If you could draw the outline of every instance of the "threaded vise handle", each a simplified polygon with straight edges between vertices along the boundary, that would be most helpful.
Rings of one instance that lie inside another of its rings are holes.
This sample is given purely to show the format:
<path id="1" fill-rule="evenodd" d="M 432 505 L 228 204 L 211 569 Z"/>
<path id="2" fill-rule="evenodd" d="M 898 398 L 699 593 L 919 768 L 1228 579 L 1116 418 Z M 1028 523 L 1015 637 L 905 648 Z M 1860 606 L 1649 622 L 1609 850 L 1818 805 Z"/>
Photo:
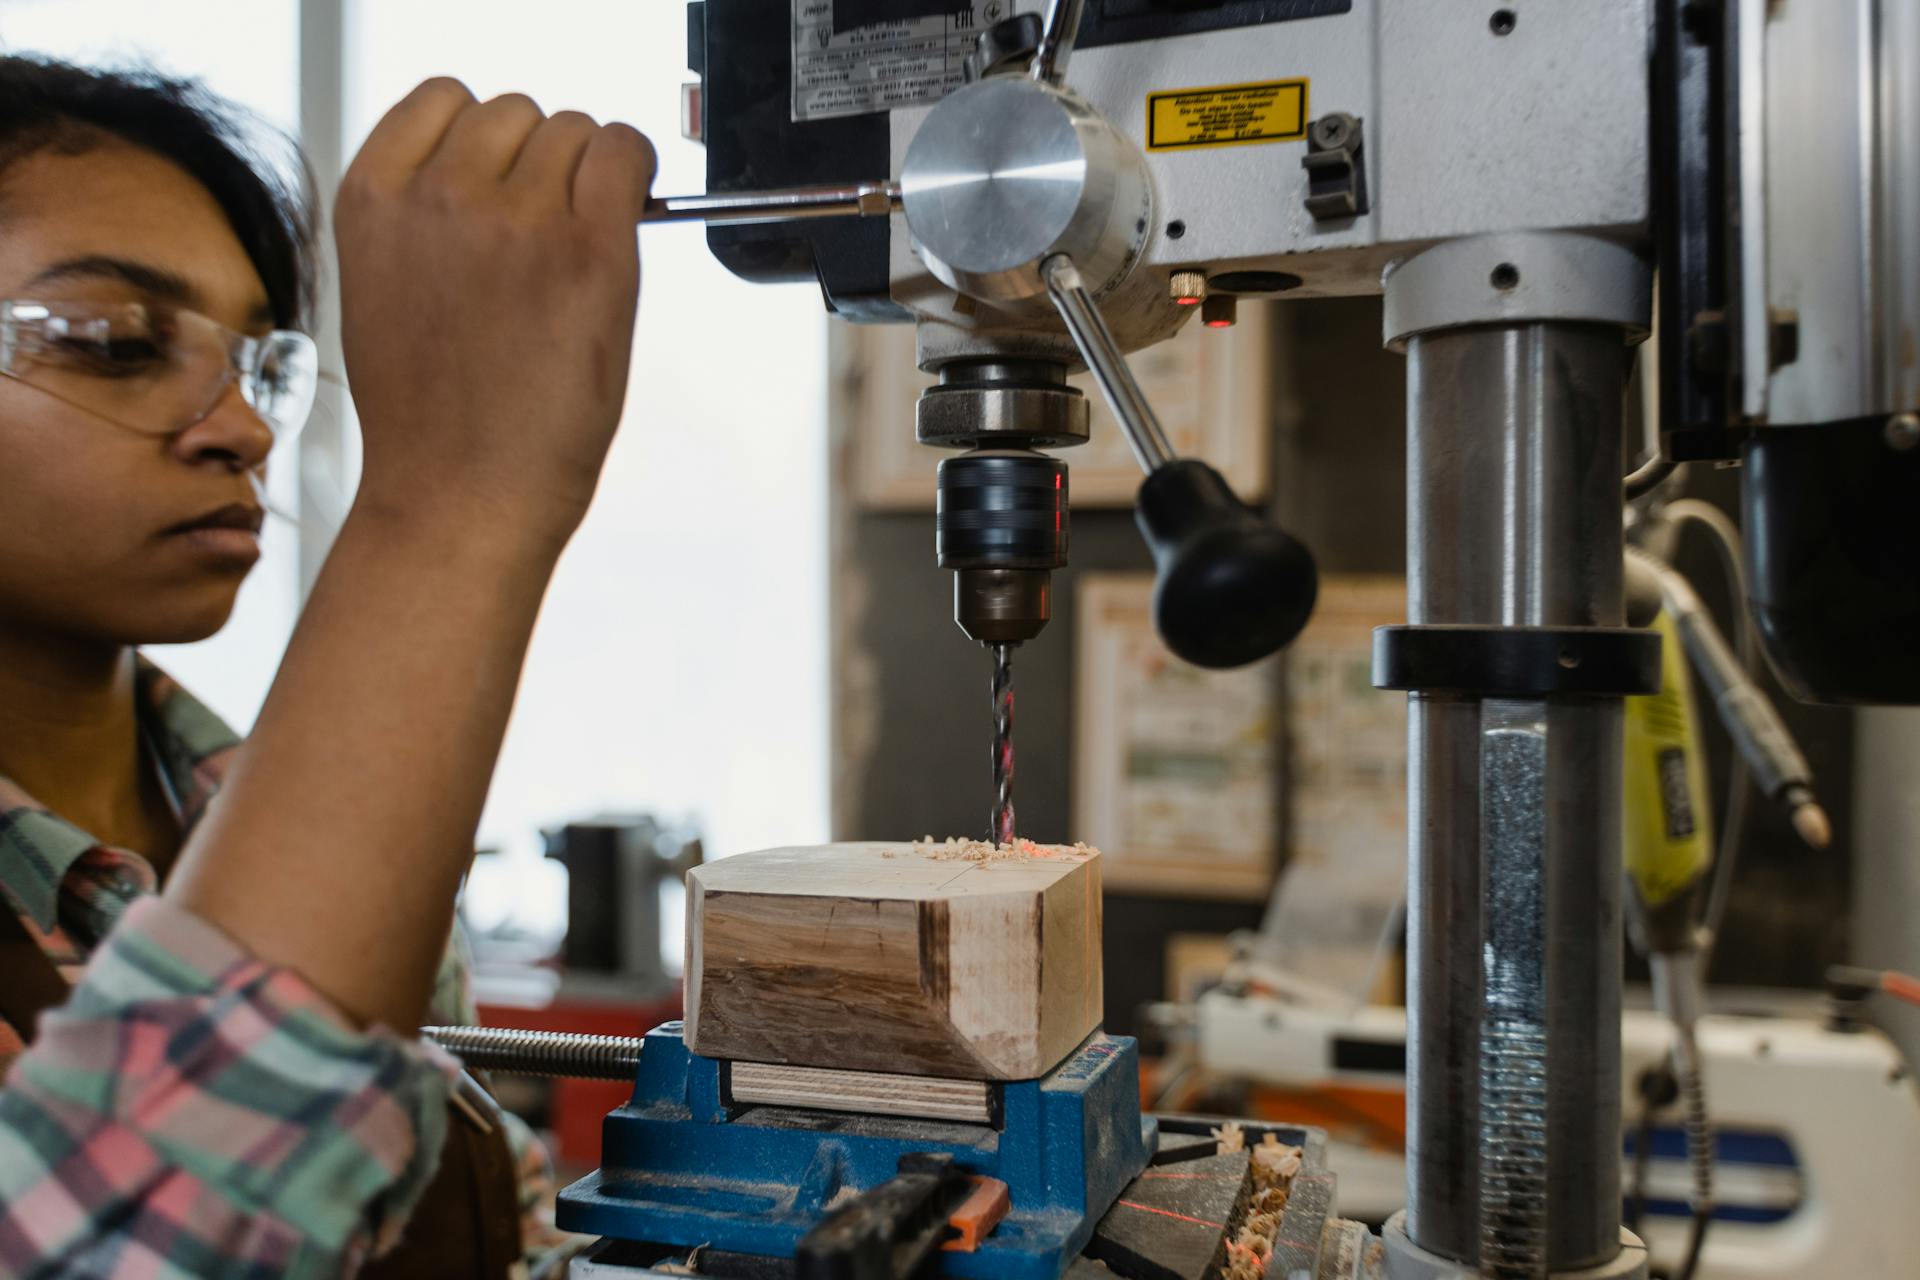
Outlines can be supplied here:
<path id="1" fill-rule="evenodd" d="M 423 1027 L 421 1033 L 461 1060 L 467 1068 L 510 1074 L 591 1079 L 632 1080 L 636 1074 L 642 1056 L 642 1038 L 462 1026 L 458 1027 Z"/>

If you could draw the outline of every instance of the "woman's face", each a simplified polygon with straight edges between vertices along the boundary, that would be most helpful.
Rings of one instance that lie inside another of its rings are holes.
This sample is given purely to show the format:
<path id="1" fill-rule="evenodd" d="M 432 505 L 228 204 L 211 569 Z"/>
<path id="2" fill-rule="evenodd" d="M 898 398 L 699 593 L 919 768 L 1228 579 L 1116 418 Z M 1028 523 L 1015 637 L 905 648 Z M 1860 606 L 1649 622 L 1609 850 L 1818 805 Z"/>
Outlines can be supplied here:
<path id="1" fill-rule="evenodd" d="M 241 583 L 258 557 L 259 502 L 249 473 L 264 465 L 272 436 L 231 384 L 207 416 L 189 424 L 150 423 L 145 433 L 106 420 L 37 386 L 0 376 L 0 627 L 117 644 L 185 642 L 210 636 L 226 622 Z M 189 175 L 153 152 L 105 140 L 80 154 L 36 153 L 11 164 L 0 181 L 0 300 L 187 308 L 241 333 L 260 334 L 274 327 L 263 284 L 213 196 Z M 141 384 L 126 378 L 116 395 Z"/>

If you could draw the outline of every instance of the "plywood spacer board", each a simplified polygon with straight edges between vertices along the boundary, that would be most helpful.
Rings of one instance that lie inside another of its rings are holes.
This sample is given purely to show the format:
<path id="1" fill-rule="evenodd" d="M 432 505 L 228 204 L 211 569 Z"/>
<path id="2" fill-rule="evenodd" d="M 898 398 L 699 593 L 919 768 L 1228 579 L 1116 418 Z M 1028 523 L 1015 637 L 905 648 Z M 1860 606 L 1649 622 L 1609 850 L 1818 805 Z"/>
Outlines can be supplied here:
<path id="1" fill-rule="evenodd" d="M 992 1084 L 981 1081 L 743 1062 L 729 1063 L 729 1098 L 734 1102 L 961 1121 L 985 1124 L 993 1122 Z"/>

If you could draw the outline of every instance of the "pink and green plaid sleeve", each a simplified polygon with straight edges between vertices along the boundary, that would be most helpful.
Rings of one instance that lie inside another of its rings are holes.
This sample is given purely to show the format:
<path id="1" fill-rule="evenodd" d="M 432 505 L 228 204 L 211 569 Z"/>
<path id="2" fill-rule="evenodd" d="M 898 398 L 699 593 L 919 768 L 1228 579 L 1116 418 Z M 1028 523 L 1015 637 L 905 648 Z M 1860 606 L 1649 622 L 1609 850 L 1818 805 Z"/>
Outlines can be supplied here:
<path id="1" fill-rule="evenodd" d="M 253 959 L 217 930 L 160 898 L 134 904 L 92 960 L 70 1003 L 42 1017 L 39 1036 L 0 1090 L 0 1276 L 122 1278 L 340 1276 L 395 1237 L 429 1178 L 443 1138 L 453 1061 L 439 1051 L 385 1032 L 354 1031 L 301 978 Z"/>

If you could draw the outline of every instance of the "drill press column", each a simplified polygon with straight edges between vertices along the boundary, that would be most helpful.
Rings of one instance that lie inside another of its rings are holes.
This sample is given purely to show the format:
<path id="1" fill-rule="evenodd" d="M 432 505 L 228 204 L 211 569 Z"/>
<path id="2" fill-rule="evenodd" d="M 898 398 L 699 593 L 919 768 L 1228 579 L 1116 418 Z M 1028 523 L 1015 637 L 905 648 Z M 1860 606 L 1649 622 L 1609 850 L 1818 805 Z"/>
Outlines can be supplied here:
<path id="1" fill-rule="evenodd" d="M 1643 678 L 1640 636 L 1622 628 L 1621 435 L 1629 334 L 1645 329 L 1647 270 L 1628 249 L 1583 236 L 1507 235 L 1448 243 L 1399 265 L 1386 280 L 1388 340 L 1405 344 L 1409 363 L 1409 627 L 1390 629 L 1375 652 L 1377 682 L 1410 691 L 1408 983 L 1408 1236 L 1420 1250 L 1500 1276 L 1539 1276 L 1603 1264 L 1619 1254 L 1619 1057 L 1621 964 L 1619 694 Z"/>

